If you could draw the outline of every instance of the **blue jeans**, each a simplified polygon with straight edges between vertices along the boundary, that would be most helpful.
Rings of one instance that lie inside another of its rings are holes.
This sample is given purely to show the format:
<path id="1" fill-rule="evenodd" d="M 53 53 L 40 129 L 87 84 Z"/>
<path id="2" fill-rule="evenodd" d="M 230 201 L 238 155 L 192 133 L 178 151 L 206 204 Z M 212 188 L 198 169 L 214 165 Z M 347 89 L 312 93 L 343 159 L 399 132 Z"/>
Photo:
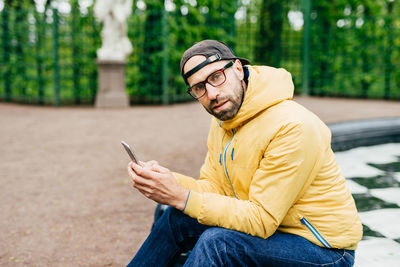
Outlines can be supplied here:
<path id="1" fill-rule="evenodd" d="M 168 208 L 154 226 L 150 234 L 128 266 L 173 266 L 180 253 L 192 250 L 184 266 L 302 266 L 352 266 L 354 262 L 354 251 L 350 250 L 321 248 L 300 236 L 278 232 L 266 239 L 256 237 L 240 232 L 218 227 L 212 227 L 200 224 L 197 220 L 192 218 L 173 208 Z"/>

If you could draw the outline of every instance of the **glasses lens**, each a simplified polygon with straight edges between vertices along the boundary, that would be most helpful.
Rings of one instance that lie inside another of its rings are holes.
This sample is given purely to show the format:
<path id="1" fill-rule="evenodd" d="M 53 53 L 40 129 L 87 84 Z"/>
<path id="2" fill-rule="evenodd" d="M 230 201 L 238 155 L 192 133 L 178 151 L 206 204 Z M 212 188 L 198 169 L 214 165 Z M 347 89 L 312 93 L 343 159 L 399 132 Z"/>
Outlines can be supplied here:
<path id="1" fill-rule="evenodd" d="M 218 86 L 225 82 L 225 76 L 223 71 L 221 70 L 219 70 L 210 75 L 207 80 L 212 86 Z"/>
<path id="2" fill-rule="evenodd" d="M 205 86 L 206 85 L 202 82 L 197 84 L 196 84 L 191 87 L 190 86 L 189 92 L 193 97 L 198 98 L 204 95 L 205 91 L 206 91 Z"/>

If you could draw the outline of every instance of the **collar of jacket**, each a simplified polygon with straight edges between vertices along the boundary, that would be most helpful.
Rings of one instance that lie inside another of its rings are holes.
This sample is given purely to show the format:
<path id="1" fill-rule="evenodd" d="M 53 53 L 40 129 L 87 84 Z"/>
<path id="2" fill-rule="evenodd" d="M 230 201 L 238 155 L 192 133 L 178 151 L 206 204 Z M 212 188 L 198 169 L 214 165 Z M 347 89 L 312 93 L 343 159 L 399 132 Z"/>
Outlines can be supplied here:
<path id="1" fill-rule="evenodd" d="M 285 100 L 293 99 L 294 89 L 291 74 L 284 69 L 280 68 L 281 69 L 265 66 L 247 66 L 249 71 L 249 80 L 244 100 L 240 109 L 234 118 L 230 120 L 220 122 L 220 126 L 226 130 L 230 130 L 239 127 L 244 124 L 256 115 L 264 110 Z"/>

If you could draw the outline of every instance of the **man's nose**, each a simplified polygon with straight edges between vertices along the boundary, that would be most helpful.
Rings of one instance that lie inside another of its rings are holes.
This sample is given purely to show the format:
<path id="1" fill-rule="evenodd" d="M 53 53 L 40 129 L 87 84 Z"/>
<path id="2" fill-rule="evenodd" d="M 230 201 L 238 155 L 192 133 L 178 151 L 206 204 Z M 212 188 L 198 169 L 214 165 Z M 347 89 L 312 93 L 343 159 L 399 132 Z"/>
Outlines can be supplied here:
<path id="1" fill-rule="evenodd" d="M 206 85 L 207 97 L 211 100 L 212 100 L 216 99 L 220 92 L 219 92 L 218 88 L 215 87 L 208 83 L 206 83 Z"/>

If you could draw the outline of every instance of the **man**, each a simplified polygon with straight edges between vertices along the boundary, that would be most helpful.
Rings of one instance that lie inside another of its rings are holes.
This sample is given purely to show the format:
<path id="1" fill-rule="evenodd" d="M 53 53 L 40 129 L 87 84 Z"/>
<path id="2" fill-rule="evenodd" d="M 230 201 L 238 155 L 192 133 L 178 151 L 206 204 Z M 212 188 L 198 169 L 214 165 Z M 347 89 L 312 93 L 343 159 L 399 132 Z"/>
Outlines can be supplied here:
<path id="1" fill-rule="evenodd" d="M 212 40 L 204 40 L 194 45 L 185 52 L 181 61 L 181 74 L 189 87 L 188 92 L 200 102 L 213 117 L 208 138 L 208 152 L 198 180 L 170 171 L 153 161 L 137 165 L 130 162 L 128 170 L 133 186 L 148 198 L 170 206 L 158 221 L 129 266 L 171 266 L 182 251 L 192 249 L 184 266 L 352 266 L 354 262 L 354 251 L 362 235 L 362 226 L 351 194 L 347 188 L 330 145 L 331 134 L 326 125 L 315 115 L 292 100 L 294 89 L 291 76 L 286 70 L 263 66 L 250 66 L 248 60 L 236 57 L 225 44 Z"/>

